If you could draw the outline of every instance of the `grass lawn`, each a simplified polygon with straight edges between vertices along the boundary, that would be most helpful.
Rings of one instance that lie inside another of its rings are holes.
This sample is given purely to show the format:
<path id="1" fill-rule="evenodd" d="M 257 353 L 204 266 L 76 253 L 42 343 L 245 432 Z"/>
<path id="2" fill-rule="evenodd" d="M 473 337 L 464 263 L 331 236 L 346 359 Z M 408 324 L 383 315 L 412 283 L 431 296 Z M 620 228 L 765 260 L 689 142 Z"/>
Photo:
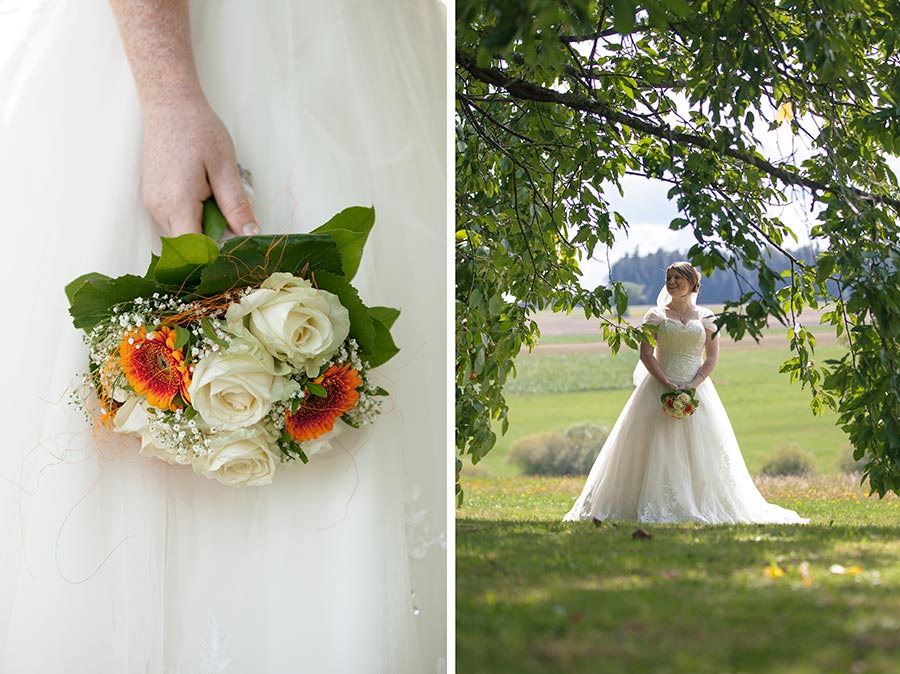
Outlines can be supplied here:
<path id="1" fill-rule="evenodd" d="M 900 670 L 900 500 L 869 498 L 853 476 L 759 479 L 760 489 L 769 500 L 797 510 L 813 520 L 806 526 L 743 525 L 737 526 L 645 525 L 652 539 L 632 539 L 637 523 L 602 524 L 559 522 L 581 489 L 583 478 L 471 477 L 464 481 L 466 503 L 457 512 L 457 671 L 466 673 L 567 674 L 886 674 Z M 838 564 L 852 573 L 834 573 Z"/>
<path id="2" fill-rule="evenodd" d="M 793 443 L 815 455 L 819 474 L 837 473 L 841 458 L 850 451 L 846 436 L 834 423 L 835 415 L 828 410 L 822 417 L 814 417 L 809 408 L 809 392 L 791 384 L 787 375 L 778 374 L 779 367 L 790 354 L 780 335 L 764 341 L 764 346 L 723 340 L 719 362 L 712 378 L 727 410 L 751 473 L 758 472 L 771 453 L 779 447 Z M 602 421 L 612 426 L 633 389 L 631 378 L 637 354 L 625 348 L 615 357 L 607 351 L 579 351 L 577 335 L 569 335 L 572 352 L 537 352 L 520 356 L 517 362 L 518 376 L 507 387 L 511 426 L 505 436 L 498 435 L 496 447 L 476 466 L 465 466 L 464 477 L 514 476 L 520 473 L 519 468 L 507 461 L 509 449 L 518 438 L 534 433 L 558 429 L 579 421 Z M 821 360 L 840 357 L 845 349 L 837 344 L 819 347 L 815 356 Z"/>

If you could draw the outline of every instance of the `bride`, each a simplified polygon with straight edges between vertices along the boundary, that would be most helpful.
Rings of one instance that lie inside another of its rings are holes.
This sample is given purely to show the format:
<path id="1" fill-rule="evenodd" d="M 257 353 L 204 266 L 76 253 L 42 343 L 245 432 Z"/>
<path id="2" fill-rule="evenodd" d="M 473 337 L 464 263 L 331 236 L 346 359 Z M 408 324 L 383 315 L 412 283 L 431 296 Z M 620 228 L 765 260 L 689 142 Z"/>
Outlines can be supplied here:
<path id="1" fill-rule="evenodd" d="M 713 312 L 694 303 L 700 286 L 700 273 L 687 262 L 676 262 L 667 269 L 665 285 L 655 306 L 646 313 L 643 323 L 656 329 L 657 351 L 646 341 L 641 344 L 641 359 L 635 372 L 636 389 L 627 402 L 591 470 L 583 491 L 563 520 L 638 520 L 643 522 L 760 523 L 808 523 L 796 513 L 765 501 L 750 477 L 725 410 L 709 377 L 716 365 L 719 351 Z M 699 402 L 693 414 L 682 419 L 664 415 L 660 396 L 669 390 L 695 388 Z"/>
<path id="2" fill-rule="evenodd" d="M 5 364 L 0 394 L 4 423 L 0 468 L 0 673 L 150 674 L 334 672 L 354 674 L 436 672 L 445 666 L 446 385 L 443 373 L 446 350 L 446 268 L 445 9 L 435 0 L 268 0 L 262 3 L 239 0 L 0 0 L 0 210 L 9 235 L 0 253 L 4 319 L 0 342 Z M 402 308 L 393 334 L 402 352 L 375 374 L 391 396 L 377 421 L 333 452 L 281 472 L 270 487 L 232 489 L 138 455 L 135 443 L 94 429 L 67 400 L 88 365 L 86 349 L 68 317 L 64 285 L 84 272 L 143 273 L 162 236 L 199 228 L 199 203 L 212 191 L 237 234 L 307 232 L 349 205 L 375 206 L 377 220 L 354 282 L 367 304 Z M 254 174 L 254 203 L 241 191 L 237 160 Z"/>

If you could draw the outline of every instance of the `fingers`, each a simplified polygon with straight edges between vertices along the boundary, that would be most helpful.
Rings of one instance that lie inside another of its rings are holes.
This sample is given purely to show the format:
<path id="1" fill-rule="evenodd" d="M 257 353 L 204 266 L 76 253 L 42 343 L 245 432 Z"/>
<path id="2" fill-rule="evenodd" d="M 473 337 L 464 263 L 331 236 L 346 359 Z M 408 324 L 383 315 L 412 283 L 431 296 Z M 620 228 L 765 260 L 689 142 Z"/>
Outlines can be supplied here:
<path id="1" fill-rule="evenodd" d="M 172 215 L 168 219 L 168 228 L 170 236 L 175 237 L 188 233 L 202 233 L 202 202 L 193 201 L 183 205 Z"/>
<path id="2" fill-rule="evenodd" d="M 259 233 L 259 227 L 247 194 L 244 189 L 237 164 L 233 161 L 224 163 L 218 175 L 210 175 L 210 186 L 217 203 L 225 218 L 230 228 L 235 235 L 253 235 Z"/>

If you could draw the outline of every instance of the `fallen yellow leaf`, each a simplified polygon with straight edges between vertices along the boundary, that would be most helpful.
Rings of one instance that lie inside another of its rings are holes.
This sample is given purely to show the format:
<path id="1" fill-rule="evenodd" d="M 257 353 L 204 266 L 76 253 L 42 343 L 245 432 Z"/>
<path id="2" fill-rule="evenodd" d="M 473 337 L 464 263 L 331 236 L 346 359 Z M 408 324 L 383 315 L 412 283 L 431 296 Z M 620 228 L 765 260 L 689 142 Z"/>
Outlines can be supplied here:
<path id="1" fill-rule="evenodd" d="M 775 565 L 770 565 L 764 568 L 763 573 L 766 577 L 772 578 L 774 579 L 783 577 L 785 572 L 784 569 L 779 566 Z"/>

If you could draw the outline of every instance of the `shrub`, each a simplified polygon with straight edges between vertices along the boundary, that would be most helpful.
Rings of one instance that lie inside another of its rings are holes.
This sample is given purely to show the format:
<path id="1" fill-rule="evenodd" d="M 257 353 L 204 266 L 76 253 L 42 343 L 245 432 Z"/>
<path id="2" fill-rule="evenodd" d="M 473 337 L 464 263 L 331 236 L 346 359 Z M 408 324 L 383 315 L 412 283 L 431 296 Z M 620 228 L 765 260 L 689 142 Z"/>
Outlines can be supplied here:
<path id="1" fill-rule="evenodd" d="M 854 449 L 853 446 L 846 448 L 840 462 L 840 468 L 843 473 L 863 473 L 868 460 L 869 459 L 865 456 L 858 460 L 854 459 L 853 456 Z"/>
<path id="2" fill-rule="evenodd" d="M 581 422 L 557 431 L 526 436 L 516 441 L 511 448 L 508 460 L 520 466 L 525 474 L 554 476 L 575 475 L 584 475 L 589 472 L 609 433 L 609 427 L 602 423 Z"/>
<path id="3" fill-rule="evenodd" d="M 801 449 L 795 444 L 791 443 L 780 447 L 775 450 L 762 468 L 761 473 L 767 476 L 809 476 L 815 474 L 815 460 L 813 455 L 806 450 Z"/>

